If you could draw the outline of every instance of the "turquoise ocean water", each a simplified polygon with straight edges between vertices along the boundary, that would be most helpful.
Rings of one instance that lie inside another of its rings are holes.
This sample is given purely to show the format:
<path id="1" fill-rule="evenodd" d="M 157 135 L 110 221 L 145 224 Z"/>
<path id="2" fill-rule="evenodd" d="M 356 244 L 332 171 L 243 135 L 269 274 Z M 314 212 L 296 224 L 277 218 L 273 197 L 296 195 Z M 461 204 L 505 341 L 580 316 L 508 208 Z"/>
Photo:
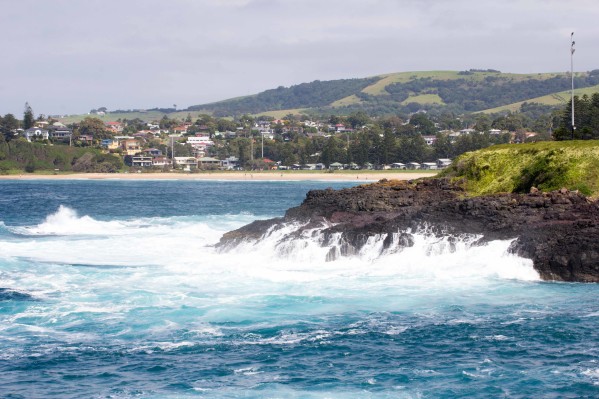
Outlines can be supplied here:
<path id="1" fill-rule="evenodd" d="M 309 189 L 348 186 L 352 183 L 287 182 L 81 181 L 0 181 L 0 398 L 500 398 L 599 398 L 599 285 L 540 282 L 529 261 L 505 253 L 510 241 L 498 241 L 482 247 L 471 247 L 469 236 L 452 246 L 445 240 L 418 233 L 414 248 L 381 255 L 377 238 L 358 256 L 325 263 L 326 250 L 317 245 L 318 233 L 281 246 L 277 234 L 223 254 L 213 248 L 222 234 L 252 221 L 282 215 L 286 209 L 299 204 Z"/>

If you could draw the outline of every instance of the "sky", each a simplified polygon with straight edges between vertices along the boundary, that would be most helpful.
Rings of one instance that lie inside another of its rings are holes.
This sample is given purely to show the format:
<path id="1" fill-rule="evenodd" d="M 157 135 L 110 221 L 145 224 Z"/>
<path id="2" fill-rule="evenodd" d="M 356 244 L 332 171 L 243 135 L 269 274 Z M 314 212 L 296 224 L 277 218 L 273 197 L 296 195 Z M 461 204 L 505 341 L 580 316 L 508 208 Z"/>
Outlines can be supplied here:
<path id="1" fill-rule="evenodd" d="M 576 33 L 575 71 L 599 69 L 599 0 L 195 0 L 0 0 L 0 35 L 3 55 L 0 59 L 0 114 L 12 113 L 21 119 L 25 102 L 29 103 L 36 115 L 79 114 L 102 106 L 111 110 L 162 107 L 185 107 L 256 93 L 273 88 L 320 80 L 359 78 L 394 72 L 437 70 L 497 69 L 503 72 L 525 73 L 569 71 L 570 67 L 570 32 Z"/>

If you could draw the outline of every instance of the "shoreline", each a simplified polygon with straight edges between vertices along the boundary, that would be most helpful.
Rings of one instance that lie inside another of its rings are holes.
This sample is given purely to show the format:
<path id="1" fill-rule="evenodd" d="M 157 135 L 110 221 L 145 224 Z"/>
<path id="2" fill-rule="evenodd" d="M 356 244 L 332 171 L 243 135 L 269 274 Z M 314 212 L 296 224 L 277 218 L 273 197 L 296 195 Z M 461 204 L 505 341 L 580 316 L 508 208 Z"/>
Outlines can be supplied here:
<path id="1" fill-rule="evenodd" d="M 35 175 L 37 174 L 0 175 L 0 181 L 5 180 L 187 180 L 216 181 L 220 180 L 231 181 L 377 181 L 382 179 L 395 180 L 409 180 L 434 176 L 438 172 L 382 172 L 374 171 L 370 173 L 295 173 L 265 172 L 217 172 L 195 173 L 86 173 Z"/>

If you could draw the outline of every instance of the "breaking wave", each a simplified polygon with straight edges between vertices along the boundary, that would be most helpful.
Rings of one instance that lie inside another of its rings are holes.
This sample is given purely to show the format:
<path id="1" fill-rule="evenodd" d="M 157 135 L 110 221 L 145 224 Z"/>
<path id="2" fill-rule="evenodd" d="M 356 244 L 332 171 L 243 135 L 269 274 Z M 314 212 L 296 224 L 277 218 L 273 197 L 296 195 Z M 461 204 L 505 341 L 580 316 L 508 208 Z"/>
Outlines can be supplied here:
<path id="1" fill-rule="evenodd" d="M 498 240 L 479 245 L 480 235 L 438 236 L 425 229 L 414 231 L 398 231 L 389 237 L 385 234 L 370 237 L 359 251 L 344 254 L 344 243 L 341 234 L 325 237 L 322 232 L 325 225 L 295 234 L 300 225 L 286 224 L 271 228 L 260 240 L 243 242 L 228 251 L 217 251 L 214 246 L 225 232 L 252 221 L 256 216 L 249 214 L 191 217 L 149 218 L 101 221 L 86 215 L 81 216 L 71 208 L 62 206 L 38 225 L 6 228 L 23 239 L 3 241 L 0 256 L 63 264 L 107 266 L 155 266 L 186 274 L 198 275 L 204 273 L 229 280 L 248 278 L 274 282 L 299 282 L 369 278 L 390 278 L 402 283 L 419 280 L 445 280 L 487 278 L 538 280 L 539 276 L 532 266 L 532 261 L 508 253 L 511 240 Z M 405 245 L 406 236 L 410 241 L 409 247 Z"/>

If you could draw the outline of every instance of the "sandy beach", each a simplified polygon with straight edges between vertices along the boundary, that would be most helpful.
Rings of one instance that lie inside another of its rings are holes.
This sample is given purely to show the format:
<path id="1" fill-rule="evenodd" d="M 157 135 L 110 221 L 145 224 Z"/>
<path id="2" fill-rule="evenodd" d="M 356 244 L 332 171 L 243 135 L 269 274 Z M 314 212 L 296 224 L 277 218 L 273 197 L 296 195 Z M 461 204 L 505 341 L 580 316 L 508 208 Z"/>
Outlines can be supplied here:
<path id="1" fill-rule="evenodd" d="M 377 181 L 383 179 L 409 180 L 418 178 L 434 176 L 437 172 L 384 172 L 374 171 L 366 173 L 361 172 L 357 173 L 312 173 L 267 171 L 269 172 L 215 172 L 193 173 L 81 173 L 48 175 L 38 174 L 0 175 L 0 180 L 78 180 L 82 179 L 97 180 L 115 179 L 130 180 L 218 180 L 241 181 L 353 181 Z"/>

